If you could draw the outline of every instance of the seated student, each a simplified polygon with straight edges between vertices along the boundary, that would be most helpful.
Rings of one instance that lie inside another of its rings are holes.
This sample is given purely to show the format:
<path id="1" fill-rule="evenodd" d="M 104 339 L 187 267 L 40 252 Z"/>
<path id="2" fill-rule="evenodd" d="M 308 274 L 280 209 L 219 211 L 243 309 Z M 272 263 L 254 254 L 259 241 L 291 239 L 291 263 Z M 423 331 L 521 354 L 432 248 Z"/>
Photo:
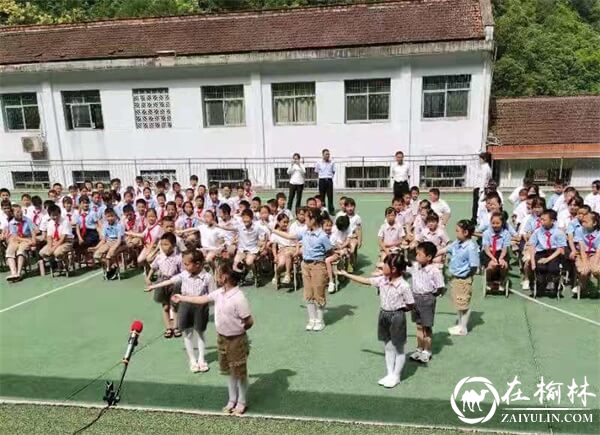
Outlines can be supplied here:
<path id="1" fill-rule="evenodd" d="M 166 215 L 166 196 L 164 193 L 160 193 L 156 195 L 157 207 L 156 209 L 158 221 L 161 222 L 162 220 Z"/>
<path id="2" fill-rule="evenodd" d="M 578 208 L 576 218 L 570 221 L 565 232 L 567 237 L 567 246 L 565 255 L 570 261 L 574 262 L 579 254 L 579 250 L 576 246 L 575 239 L 575 234 L 581 226 L 581 222 L 582 222 L 585 215 L 591 212 L 591 208 L 584 204 Z"/>
<path id="3" fill-rule="evenodd" d="M 274 233 L 271 233 L 269 241 L 270 241 L 273 256 L 275 263 L 275 272 L 273 280 L 273 285 L 277 286 L 281 272 L 285 271 L 284 275 L 280 282 L 283 284 L 289 284 L 291 281 L 292 265 L 293 257 L 296 251 L 296 242 L 282 237 Z M 277 221 L 274 228 L 284 232 L 289 233 L 289 218 L 284 214 L 282 213 L 277 216 Z"/>
<path id="4" fill-rule="evenodd" d="M 528 242 L 530 253 L 532 275 L 536 273 L 539 278 L 538 289 L 538 293 L 544 293 L 547 289 L 549 284 L 552 284 L 552 290 L 556 292 L 558 288 L 559 267 L 562 261 L 566 245 L 566 236 L 556 227 L 556 211 L 552 210 L 545 210 L 541 216 L 541 225 L 532 235 Z M 530 282 L 535 278 L 530 275 Z"/>
<path id="5" fill-rule="evenodd" d="M 194 189 L 188 188 L 184 191 L 184 202 L 189 201 L 193 203 L 195 195 Z M 166 203 L 166 199 L 165 197 L 165 201 Z"/>
<path id="6" fill-rule="evenodd" d="M 179 233 L 185 240 L 190 233 L 184 233 L 184 231 L 198 227 L 200 225 L 200 221 L 194 214 L 194 207 L 192 202 L 188 201 L 183 204 L 183 212 L 180 216 L 175 222 L 176 229 Z"/>
<path id="7" fill-rule="evenodd" d="M 143 194 L 142 198 L 145 202 L 147 208 L 151 208 L 156 209 L 157 205 L 155 200 L 153 196 L 152 195 L 152 190 L 149 188 L 144 188 L 143 190 Z M 137 206 L 137 201 L 136 204 Z"/>
<path id="8" fill-rule="evenodd" d="M 0 201 L 4 201 L 6 200 L 10 201 L 11 199 L 11 195 L 10 191 L 6 188 L 0 188 Z"/>
<path id="9" fill-rule="evenodd" d="M 382 262 L 388 255 L 399 251 L 402 245 L 405 235 L 405 231 L 402 225 L 397 220 L 397 211 L 392 207 L 388 207 L 385 211 L 385 221 L 380 228 L 378 232 L 379 256 Z"/>
<path id="10" fill-rule="evenodd" d="M 21 197 L 21 206 L 23 210 L 24 215 L 28 214 L 29 210 L 33 208 L 32 203 L 32 196 L 27 193 L 23 193 Z M 2 213 L 0 211 L 0 217 Z"/>
<path id="11" fill-rule="evenodd" d="M 194 189 L 193 190 L 195 194 L 196 192 L 198 187 L 199 179 L 197 175 L 193 174 L 194 175 L 191 175 L 189 179 L 189 183 L 188 188 Z"/>
<path id="12" fill-rule="evenodd" d="M 511 244 L 511 235 L 506 220 L 506 216 L 504 212 L 496 211 L 491 216 L 489 227 L 483 232 L 482 245 L 484 255 L 484 259 L 483 263 L 486 268 L 486 289 L 496 291 L 504 291 L 502 284 L 505 280 L 508 273 L 509 265 L 509 248 Z"/>
<path id="13" fill-rule="evenodd" d="M 135 212 L 133 206 L 127 203 L 122 209 L 122 217 L 120 221 L 124 228 L 125 232 L 125 244 L 128 249 L 136 250 L 141 248 L 143 244 L 141 238 L 137 237 L 131 235 L 131 233 L 142 233 L 144 229 L 139 225 L 139 222 L 136 218 Z"/>
<path id="14" fill-rule="evenodd" d="M 83 248 L 89 248 L 94 247 L 100 242 L 99 232 L 101 228 L 100 223 L 101 216 L 90 210 L 90 201 L 87 196 L 82 196 L 80 199 L 80 207 L 76 230 L 77 238 L 79 242 L 79 246 Z"/>
<path id="15" fill-rule="evenodd" d="M 433 243 L 438 251 L 446 247 L 449 241 L 448 235 L 443 227 L 439 225 L 439 218 L 435 212 L 432 212 L 427 215 L 425 222 L 427 226 L 421 231 L 419 235 L 410 245 L 411 249 L 415 249 L 419 243 L 425 242 L 425 241 Z M 433 263 L 441 265 L 445 262 L 445 257 L 442 255 L 436 255 L 433 259 Z"/>
<path id="16" fill-rule="evenodd" d="M 277 208 L 275 216 L 277 216 L 282 213 L 286 215 L 290 220 L 292 217 L 291 211 L 286 208 L 287 198 L 285 194 L 286 193 L 280 192 L 278 193 L 277 193 L 275 198 L 276 202 Z"/>
<path id="17" fill-rule="evenodd" d="M 47 243 L 39 252 L 41 259 L 38 263 L 41 277 L 45 275 L 45 262 L 52 259 L 57 260 L 61 260 L 66 266 L 66 255 L 73 250 L 73 242 L 74 238 L 71 223 L 66 219 L 61 216 L 61 209 L 56 205 L 49 207 L 48 211 L 50 218 L 47 231 Z M 71 200 L 68 197 L 64 199 Z"/>
<path id="18" fill-rule="evenodd" d="M 584 202 L 585 204 L 590 206 L 591 210 L 597 213 L 600 213 L 600 179 L 592 182 L 591 188 L 591 192 L 585 197 Z"/>
<path id="19" fill-rule="evenodd" d="M 204 196 L 200 195 L 197 195 L 194 200 L 194 211 L 195 215 L 199 220 L 203 220 L 205 209 L 205 201 Z"/>
<path id="20" fill-rule="evenodd" d="M 145 200 L 141 198 L 136 200 L 135 204 L 136 212 L 135 211 L 136 217 L 136 227 L 142 231 L 146 228 L 147 224 L 146 219 L 146 214 L 148 207 Z"/>
<path id="21" fill-rule="evenodd" d="M 77 208 L 78 206 L 80 194 L 78 186 L 76 184 L 68 186 L 68 190 L 69 194 L 65 196 L 70 197 L 72 201 L 74 207 Z"/>
<path id="22" fill-rule="evenodd" d="M 251 203 L 250 208 L 253 212 L 255 217 L 259 216 L 261 207 L 262 207 L 262 203 L 261 198 L 257 197 L 253 197 Z M 238 205 L 239 207 L 239 202 Z"/>
<path id="23" fill-rule="evenodd" d="M 270 217 L 269 216 L 269 221 L 270 221 L 272 225 L 274 225 L 276 216 L 278 211 L 277 201 L 273 198 L 274 199 L 270 199 L 267 201 L 267 205 Z"/>
<path id="24" fill-rule="evenodd" d="M 68 221 L 70 225 L 74 228 L 77 224 L 79 213 L 77 209 L 74 209 L 74 204 L 72 198 L 69 196 L 64 196 L 62 202 L 62 217 Z"/>
<path id="25" fill-rule="evenodd" d="M 574 197 L 578 195 L 577 191 L 574 187 L 570 186 L 565 188 L 563 193 L 556 199 L 552 208 L 554 210 L 558 213 L 567 208 L 569 201 Z"/>
<path id="26" fill-rule="evenodd" d="M 343 196 L 341 196 L 338 201 L 338 204 L 339 208 L 335 215 L 336 219 L 339 215 L 345 214 L 345 204 L 347 197 Z"/>
<path id="27" fill-rule="evenodd" d="M 433 188 L 429 190 L 429 196 L 431 205 L 431 209 L 440 217 L 440 225 L 446 226 L 451 216 L 451 210 L 448 204 L 444 200 L 440 199 L 440 190 L 437 188 Z"/>
<path id="28" fill-rule="evenodd" d="M 420 193 L 420 189 L 416 186 L 412 186 L 410 190 L 410 200 L 411 198 L 410 208 L 412 212 L 413 216 L 416 216 L 418 212 L 420 202 L 419 197 Z"/>
<path id="29" fill-rule="evenodd" d="M 26 215 L 32 222 L 36 227 L 40 226 L 43 215 L 44 215 L 43 202 L 40 196 L 34 195 L 31 199 L 31 203 L 32 203 L 31 207 L 27 210 Z"/>
<path id="30" fill-rule="evenodd" d="M 351 239 L 350 219 L 346 215 L 337 216 L 335 227 L 331 221 L 331 218 L 323 220 L 322 227 L 323 231 L 327 234 L 330 240 L 333 250 L 326 258 L 325 261 L 329 281 L 328 288 L 328 293 L 334 293 L 336 289 L 333 267 L 342 257 L 348 255 L 350 247 Z"/>
<path id="31" fill-rule="evenodd" d="M 118 222 L 115 212 L 110 208 L 106 208 L 104 215 L 104 223 L 102 227 L 101 240 L 94 252 L 94 259 L 98 262 L 104 261 L 105 277 L 110 280 L 115 279 L 118 265 L 114 261 L 119 249 L 123 246 L 125 233 L 123 226 Z"/>
<path id="32" fill-rule="evenodd" d="M 419 237 L 421 233 L 426 227 L 426 219 L 429 214 L 433 212 L 430 206 L 430 202 L 427 200 L 422 200 L 419 206 L 419 210 L 417 215 L 414 220 L 409 233 L 407 233 L 407 240 L 412 241 Z"/>
<path id="33" fill-rule="evenodd" d="M 479 213 L 477 219 L 477 227 L 475 235 L 479 237 L 489 228 L 490 220 L 492 214 L 496 212 L 502 212 L 502 204 L 500 198 L 497 193 L 493 192 L 486 197 L 485 202 L 485 210 Z"/>
<path id="34" fill-rule="evenodd" d="M 174 235 L 176 240 L 175 248 L 177 253 L 181 254 L 189 250 L 190 250 L 182 238 L 177 235 L 175 231 L 175 226 L 173 218 L 169 216 L 165 216 L 161 223 L 161 227 L 164 235 L 165 234 L 169 233 Z M 198 247 L 194 247 L 193 249 L 197 249 L 200 245 L 199 240 L 199 235 L 198 237 Z M 159 251 L 161 246 L 159 242 Z M 189 240 L 188 238 L 188 242 L 192 242 Z"/>
<path id="35" fill-rule="evenodd" d="M 309 209 L 318 208 L 319 210 L 321 209 L 317 207 L 317 200 L 314 198 L 316 197 L 311 197 L 306 200 L 306 207 Z"/>
<path id="36" fill-rule="evenodd" d="M 177 193 L 174 198 L 174 202 L 176 206 L 177 212 L 177 216 L 181 216 L 183 213 L 183 205 L 184 201 L 183 199 L 183 195 L 179 193 Z"/>
<path id="37" fill-rule="evenodd" d="M 564 180 L 560 179 L 556 179 L 554 183 L 554 191 L 553 193 L 548 200 L 547 205 L 549 209 L 553 209 L 555 203 L 558 199 L 563 193 L 565 189 L 566 186 Z"/>
<path id="38" fill-rule="evenodd" d="M 2 200 L 0 203 L 0 253 L 5 243 L 8 239 L 10 234 L 9 227 L 9 223 L 13 218 L 13 214 L 12 205 L 10 200 Z"/>
<path id="39" fill-rule="evenodd" d="M 207 210 L 204 214 L 204 224 L 199 227 L 201 247 L 201 251 L 203 252 L 206 261 L 214 271 L 215 269 L 215 260 L 219 254 L 219 253 L 223 251 L 223 231 L 217 226 L 214 213 L 210 210 Z"/>
<path id="40" fill-rule="evenodd" d="M 526 219 L 530 213 L 531 207 L 531 201 L 538 196 L 534 195 L 529 196 L 527 189 L 524 188 L 519 191 L 519 204 L 513 208 L 513 213 L 512 213 L 515 225 L 514 226 L 517 231 L 521 225 Z"/>
<path id="41" fill-rule="evenodd" d="M 583 198 L 579 196 L 574 196 L 568 203 L 567 207 L 557 214 L 557 223 L 558 227 L 561 231 L 566 232 L 568 227 L 570 223 L 577 218 L 577 214 L 579 207 L 583 206 L 584 202 Z"/>
<path id="42" fill-rule="evenodd" d="M 8 235 L 7 246 L 5 255 L 7 265 L 9 266 L 10 272 L 6 279 L 12 282 L 20 280 L 25 260 L 25 253 L 36 245 L 36 241 L 34 235 L 35 227 L 32 221 L 28 217 L 24 216 L 22 208 L 18 205 L 14 205 L 11 210 L 5 210 L 6 218 L 11 218 L 8 224 Z M 4 202 L 10 203 L 10 201 L 5 200 Z"/>
<path id="43" fill-rule="evenodd" d="M 219 193 L 218 188 L 216 187 L 211 187 L 209 190 L 208 199 L 205 204 L 205 208 L 212 211 L 216 214 L 219 206 L 220 206 Z"/>
<path id="44" fill-rule="evenodd" d="M 233 259 L 237 251 L 237 241 L 234 232 L 230 231 L 222 231 L 221 234 L 224 244 L 224 249 L 221 255 L 222 258 L 227 260 L 229 259 Z M 233 228 L 235 223 L 231 216 L 231 207 L 226 203 L 222 203 L 219 208 L 219 223 L 224 226 L 229 228 Z"/>
<path id="45" fill-rule="evenodd" d="M 231 210 L 235 210 L 237 203 L 234 197 L 232 197 L 232 194 L 231 187 L 227 185 L 222 188 L 222 193 L 219 198 L 221 204 L 226 204 L 229 206 Z"/>
<path id="46" fill-rule="evenodd" d="M 135 204 L 132 191 L 125 191 L 123 194 L 123 201 L 121 202 L 117 205 L 113 207 L 113 209 L 120 220 L 123 216 L 123 208 L 128 205 L 133 206 L 134 208 Z"/>
<path id="47" fill-rule="evenodd" d="M 52 189 L 50 189 L 47 194 L 47 199 L 55 204 L 56 204 L 58 200 L 58 194 L 56 190 Z"/>
<path id="48" fill-rule="evenodd" d="M 259 224 L 262 228 L 268 232 L 274 228 L 276 221 L 276 217 L 272 214 L 270 206 L 261 206 L 259 212 L 258 219 L 255 219 L 255 222 Z M 253 214 L 254 217 L 257 216 Z"/>
<path id="49" fill-rule="evenodd" d="M 581 292 L 585 292 L 591 274 L 600 279 L 600 215 L 595 212 L 589 212 L 583 216 L 581 226 L 576 230 L 575 237 L 576 244 L 579 250 L 579 256 L 577 257 L 576 264 L 579 280 L 579 286 L 572 288 L 573 295 L 577 295 Z"/>
<path id="50" fill-rule="evenodd" d="M 415 217 L 411 208 L 411 204 L 412 202 L 410 192 L 404 192 L 401 198 L 401 204 L 398 211 L 399 217 L 402 221 L 405 228 L 413 222 Z"/>
<path id="51" fill-rule="evenodd" d="M 532 272 L 531 269 L 531 261 L 530 250 L 524 248 L 534 232 L 542 226 L 542 221 L 541 216 L 545 209 L 545 202 L 544 198 L 536 197 L 531 201 L 531 213 L 522 225 L 522 230 L 518 231 L 521 239 L 520 246 L 523 257 L 523 272 L 522 289 L 526 290 L 530 289 L 530 283 L 529 278 Z"/>
<path id="52" fill-rule="evenodd" d="M 157 215 L 155 209 L 149 209 L 146 213 L 146 219 L 147 225 L 141 233 L 131 232 L 124 233 L 126 235 L 139 238 L 142 240 L 143 247 L 137 258 L 138 265 L 148 266 L 153 261 L 158 251 L 158 244 L 162 233 L 162 229 L 158 221 Z"/>
<path id="53" fill-rule="evenodd" d="M 356 204 L 353 198 L 347 198 L 345 204 L 345 213 L 350 222 L 350 241 L 349 245 L 350 265 L 350 272 L 352 272 L 357 260 L 357 252 L 362 246 L 362 221 L 360 216 L 356 212 Z"/>
<path id="54" fill-rule="evenodd" d="M 252 183 L 249 179 L 245 179 L 243 182 L 244 196 L 248 201 L 256 195 L 252 189 Z"/>

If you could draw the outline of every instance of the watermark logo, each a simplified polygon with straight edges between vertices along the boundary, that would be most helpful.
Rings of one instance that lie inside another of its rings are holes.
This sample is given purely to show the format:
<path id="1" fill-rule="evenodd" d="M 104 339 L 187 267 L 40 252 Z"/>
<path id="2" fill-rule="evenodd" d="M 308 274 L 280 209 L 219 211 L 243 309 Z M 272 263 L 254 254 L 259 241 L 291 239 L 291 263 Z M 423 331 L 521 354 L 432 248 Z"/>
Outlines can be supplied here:
<path id="1" fill-rule="evenodd" d="M 493 417 L 500 402 L 500 398 L 498 393 L 491 381 L 483 377 L 465 377 L 458 382 L 450 399 L 453 410 L 461 421 L 468 424 L 475 424 L 487 422 Z M 486 415 L 475 417 L 467 417 L 466 414 L 474 415 L 480 415 L 484 412 L 481 407 L 481 404 L 488 393 L 492 396 L 492 405 Z M 462 387 L 468 384 L 476 384 L 465 388 Z M 457 401 L 461 402 L 462 406 L 458 406 Z"/>

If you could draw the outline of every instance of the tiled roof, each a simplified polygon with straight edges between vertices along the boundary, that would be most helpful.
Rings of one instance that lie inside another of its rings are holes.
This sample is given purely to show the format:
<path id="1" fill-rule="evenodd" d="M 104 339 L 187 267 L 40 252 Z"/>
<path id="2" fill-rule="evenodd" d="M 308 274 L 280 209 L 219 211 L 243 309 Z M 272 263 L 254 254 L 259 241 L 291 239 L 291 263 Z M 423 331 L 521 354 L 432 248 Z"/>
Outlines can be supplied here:
<path id="1" fill-rule="evenodd" d="M 499 99 L 492 104 L 492 130 L 499 139 L 502 145 L 581 144 L 585 143 L 598 144 L 600 152 L 600 95 L 598 96 L 547 97 Z"/>
<path id="2" fill-rule="evenodd" d="M 91 59 L 106 59 L 157 56 L 157 52 L 174 51 L 178 56 L 220 54 L 311 49 L 484 39 L 485 12 L 481 5 L 490 0 L 404 0 L 369 4 L 357 4 L 351 5 L 174 17 L 101 21 L 75 24 L 32 26 L 19 26 L 0 28 L 0 64 L 11 64 Z"/>

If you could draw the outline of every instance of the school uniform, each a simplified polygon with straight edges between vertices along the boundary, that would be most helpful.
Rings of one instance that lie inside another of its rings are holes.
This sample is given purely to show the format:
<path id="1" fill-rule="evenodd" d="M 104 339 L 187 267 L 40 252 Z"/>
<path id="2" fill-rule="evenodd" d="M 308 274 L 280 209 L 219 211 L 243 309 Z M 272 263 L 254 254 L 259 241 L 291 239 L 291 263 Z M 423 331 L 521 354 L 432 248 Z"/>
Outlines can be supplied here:
<path id="1" fill-rule="evenodd" d="M 390 340 L 399 353 L 403 353 L 404 348 L 407 338 L 407 332 L 405 310 L 415 303 L 413 295 L 409 285 L 402 277 L 391 280 L 387 277 L 381 276 L 370 279 L 371 285 L 377 289 L 380 300 L 380 309 L 378 319 L 378 339 L 386 343 Z"/>
<path id="2" fill-rule="evenodd" d="M 304 286 L 304 298 L 307 303 L 313 303 L 319 306 L 324 306 L 326 302 L 325 289 L 328 283 L 328 277 L 325 262 L 326 254 L 333 249 L 328 237 L 322 229 L 314 230 L 304 230 L 296 235 L 302 244 L 303 248 L 302 253 L 303 254 L 302 271 Z"/>
<path id="3" fill-rule="evenodd" d="M 179 230 L 189 229 L 197 227 L 200 225 L 200 221 L 193 215 L 189 216 L 184 214 L 184 215 L 180 216 L 175 222 L 175 228 Z"/>
<path id="4" fill-rule="evenodd" d="M 244 225 L 237 225 L 236 228 L 238 239 L 238 253 L 245 253 L 254 255 L 259 252 L 259 242 L 267 237 L 270 231 L 259 224 L 254 223 L 248 228 Z"/>
<path id="5" fill-rule="evenodd" d="M 112 259 L 115 255 L 122 244 L 124 239 L 124 227 L 118 222 L 111 224 L 105 222 L 102 229 L 103 240 L 99 245 L 94 253 L 94 258 L 98 260 L 102 258 L 105 254 L 107 259 Z"/>
<path id="6" fill-rule="evenodd" d="M 297 221 L 292 222 L 289 228 L 289 233 L 292 234 L 298 234 L 306 230 L 307 228 L 306 223 L 302 224 L 298 222 L 300 221 L 295 220 Z"/>
<path id="7" fill-rule="evenodd" d="M 24 255 L 27 250 L 31 248 L 31 238 L 35 230 L 35 226 L 29 217 L 23 216 L 19 222 L 14 218 L 8 222 L 8 229 L 9 237 L 5 254 L 5 258 L 15 258 L 20 255 Z"/>
<path id="8" fill-rule="evenodd" d="M 526 201 L 522 201 L 524 202 L 518 204 L 513 210 L 513 214 L 516 218 L 517 225 L 521 224 L 522 225 L 531 214 L 528 210 L 527 203 Z"/>
<path id="9" fill-rule="evenodd" d="M 280 236 L 274 233 L 271 233 L 269 241 L 272 243 L 277 245 L 280 251 L 281 251 L 293 254 L 295 251 L 296 242 Z"/>
<path id="10" fill-rule="evenodd" d="M 390 247 L 395 247 L 399 248 L 405 235 L 404 227 L 396 222 L 394 225 L 390 225 L 386 220 L 381 226 L 379 230 L 377 235 L 379 240 L 383 240 L 385 246 Z"/>
<path id="11" fill-rule="evenodd" d="M 40 256 L 45 257 L 60 257 L 72 251 L 74 238 L 72 230 L 72 226 L 68 220 L 60 217 L 58 222 L 52 219 L 48 222 L 47 233 L 47 237 L 51 238 L 56 243 L 60 238 L 64 236 L 64 240 L 62 244 L 58 246 L 52 246 L 48 243 L 39 252 Z"/>
<path id="12" fill-rule="evenodd" d="M 175 252 L 168 256 L 161 252 L 156 257 L 150 266 L 152 270 L 159 273 L 157 282 L 161 282 L 169 279 L 182 272 L 182 259 L 181 255 Z M 169 305 L 171 296 L 175 293 L 179 293 L 179 286 L 174 285 L 172 286 L 164 287 L 155 289 L 153 297 L 154 301 L 163 305 Z"/>
<path id="13" fill-rule="evenodd" d="M 461 242 L 456 240 L 449 246 L 447 251 L 450 256 L 449 266 L 449 270 L 452 276 L 451 295 L 453 303 L 456 309 L 463 311 L 468 309 L 472 295 L 473 273 L 480 266 L 479 249 L 476 243 L 473 240 L 469 239 Z"/>
<path id="14" fill-rule="evenodd" d="M 221 241 L 223 238 L 223 230 L 214 225 L 210 227 L 207 225 L 202 225 L 199 227 L 201 246 L 203 251 L 218 251 L 222 249 Z"/>
<path id="15" fill-rule="evenodd" d="M 448 244 L 449 240 L 447 234 L 443 229 L 438 226 L 437 230 L 431 231 L 427 226 L 421 232 L 418 239 L 421 243 L 426 241 L 434 244 L 438 250 L 444 247 Z"/>
<path id="16" fill-rule="evenodd" d="M 334 249 L 339 249 L 347 240 L 351 235 L 350 229 L 349 228 L 344 231 L 340 231 L 336 226 L 334 226 L 330 235 L 329 236 L 330 241 Z"/>
<path id="17" fill-rule="evenodd" d="M 61 211 L 61 214 L 62 218 L 67 220 L 72 227 L 75 227 L 77 224 L 79 215 L 79 211 L 74 209 L 70 210 L 72 211 L 67 212 L 67 210 L 63 208 Z"/>
<path id="18" fill-rule="evenodd" d="M 595 230 L 591 232 L 586 231 L 581 225 L 574 233 L 574 240 L 579 250 L 583 245 L 588 258 L 592 273 L 600 273 L 600 262 L 596 259 L 595 255 L 600 248 L 600 230 Z M 581 272 L 583 269 L 583 260 L 580 255 L 576 261 L 577 269 Z"/>
<path id="19" fill-rule="evenodd" d="M 436 293 L 439 289 L 444 287 L 444 280 L 441 269 L 433 264 L 429 264 L 423 267 L 416 263 L 408 269 L 411 276 L 412 291 L 414 300 L 414 307 L 412 313 L 412 319 L 415 323 L 424 327 L 433 328 L 436 303 Z"/>
<path id="20" fill-rule="evenodd" d="M 230 375 L 237 379 L 245 379 L 247 375 L 247 363 L 250 347 L 243 320 L 251 316 L 250 305 L 244 294 L 237 286 L 226 291 L 222 288 L 208 294 L 208 299 L 214 303 L 214 314 L 215 328 L 217 332 L 217 344 L 220 369 L 221 373 Z"/>
<path id="21" fill-rule="evenodd" d="M 600 213 L 600 193 L 596 193 L 591 192 L 585 197 L 584 202 L 586 205 L 590 206 L 593 212 Z"/>
<path id="22" fill-rule="evenodd" d="M 500 256 L 503 249 L 508 249 L 511 244 L 511 235 L 509 230 L 503 227 L 499 232 L 495 232 L 492 228 L 488 228 L 483 234 L 482 241 L 482 247 L 487 248 L 489 247 L 492 254 L 498 260 Z M 486 254 L 484 257 L 484 263 L 486 267 L 490 260 Z M 508 256 L 504 258 L 508 261 L 508 257 Z"/>
<path id="23" fill-rule="evenodd" d="M 535 251 L 536 271 L 540 276 L 543 291 L 546 287 L 549 277 L 555 281 L 560 271 L 560 265 L 564 257 L 560 255 L 549 262 L 545 264 L 539 264 L 540 259 L 548 257 L 554 253 L 558 249 L 567 247 L 566 235 L 556 227 L 558 226 L 554 225 L 549 230 L 542 226 L 534 231 L 529 241 L 529 245 L 534 247 Z"/>
<path id="24" fill-rule="evenodd" d="M 447 202 L 441 199 L 437 199 L 439 200 L 435 202 L 431 202 L 431 208 L 440 218 L 441 219 L 444 214 L 451 214 L 451 210 Z"/>
<path id="25" fill-rule="evenodd" d="M 182 330 L 192 328 L 201 333 L 205 332 L 209 319 L 209 307 L 207 304 L 203 305 L 198 305 L 185 302 L 180 302 L 178 308 L 178 329 Z M 180 290 L 182 295 L 187 296 L 207 296 L 214 284 L 212 276 L 204 270 L 193 276 L 185 270 L 171 278 L 177 283 L 181 285 Z"/>
<path id="26" fill-rule="evenodd" d="M 81 210 L 79 215 L 77 225 L 79 226 L 80 230 L 81 237 L 83 238 L 85 246 L 90 247 L 96 246 L 100 240 L 99 235 L 97 229 L 97 225 L 100 219 L 99 215 L 89 210 L 85 211 Z"/>

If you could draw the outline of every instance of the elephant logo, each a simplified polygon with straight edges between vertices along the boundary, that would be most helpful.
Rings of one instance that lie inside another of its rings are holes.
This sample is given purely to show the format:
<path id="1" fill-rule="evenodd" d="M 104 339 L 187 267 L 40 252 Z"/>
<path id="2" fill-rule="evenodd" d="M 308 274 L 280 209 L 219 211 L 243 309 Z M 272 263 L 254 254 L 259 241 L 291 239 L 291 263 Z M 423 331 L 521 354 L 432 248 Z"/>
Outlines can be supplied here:
<path id="1" fill-rule="evenodd" d="M 454 411 L 460 420 L 468 424 L 474 424 L 487 422 L 492 418 L 500 401 L 499 394 L 492 384 L 487 378 L 479 377 L 467 377 L 460 380 L 457 384 L 451 397 L 451 404 Z M 492 405 L 487 415 L 480 417 L 467 417 L 464 413 L 479 413 L 483 412 L 481 404 L 488 393 L 492 395 Z M 461 390 L 463 386 L 470 383 L 474 383 L 483 384 L 482 388 L 478 388 L 479 392 L 475 389 L 467 389 L 460 395 Z M 457 404 L 457 399 L 462 403 L 462 411 Z"/>

